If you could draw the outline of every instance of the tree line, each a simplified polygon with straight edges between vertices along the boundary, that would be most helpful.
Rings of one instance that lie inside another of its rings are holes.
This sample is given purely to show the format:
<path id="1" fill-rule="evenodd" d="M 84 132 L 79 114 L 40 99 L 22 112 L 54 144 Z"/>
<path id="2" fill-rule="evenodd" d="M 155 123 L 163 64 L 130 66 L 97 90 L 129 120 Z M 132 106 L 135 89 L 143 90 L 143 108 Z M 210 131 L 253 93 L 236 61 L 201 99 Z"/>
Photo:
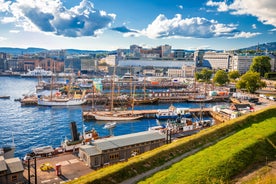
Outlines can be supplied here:
<path id="1" fill-rule="evenodd" d="M 261 80 L 264 76 L 266 78 L 271 75 L 271 70 L 270 57 L 266 56 L 257 56 L 253 58 L 253 61 L 250 67 L 249 71 L 242 75 L 237 71 L 233 71 L 227 72 L 224 70 L 219 70 L 215 72 L 211 70 L 205 68 L 200 71 L 201 72 L 196 72 L 195 77 L 197 81 L 199 81 L 207 83 L 211 83 L 211 79 L 213 74 L 214 74 L 212 81 L 215 84 L 221 86 L 228 84 L 231 81 L 236 83 L 236 88 L 239 89 L 244 90 L 250 93 L 255 93 L 255 91 L 261 88 L 266 87 L 266 83 L 265 82 Z"/>

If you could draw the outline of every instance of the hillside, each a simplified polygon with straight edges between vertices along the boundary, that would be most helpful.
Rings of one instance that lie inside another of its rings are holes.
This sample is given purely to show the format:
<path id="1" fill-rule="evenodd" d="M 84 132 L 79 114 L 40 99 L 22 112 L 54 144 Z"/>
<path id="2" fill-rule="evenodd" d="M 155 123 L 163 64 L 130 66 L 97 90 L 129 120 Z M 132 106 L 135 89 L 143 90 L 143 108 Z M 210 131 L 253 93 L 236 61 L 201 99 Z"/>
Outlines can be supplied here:
<path id="1" fill-rule="evenodd" d="M 222 179 L 224 181 L 244 170 L 248 166 L 252 164 L 259 159 L 265 163 L 266 158 L 267 160 L 275 159 L 275 149 L 265 140 L 270 139 L 275 146 L 276 134 L 275 119 L 272 115 L 276 113 L 276 107 L 274 106 L 269 108 L 246 115 L 240 117 L 235 119 L 209 128 L 202 131 L 197 134 L 178 140 L 170 144 L 165 145 L 156 149 L 137 156 L 132 158 L 127 161 L 104 168 L 98 170 L 68 183 L 75 183 L 79 184 L 88 183 L 120 183 L 124 181 L 124 183 L 135 183 L 161 170 L 168 168 L 174 163 L 178 164 L 181 159 L 186 158 L 191 160 L 189 156 L 200 150 L 198 157 L 190 156 L 193 158 L 203 160 L 202 167 L 204 166 L 205 160 L 209 158 L 208 156 L 217 152 L 208 150 L 211 145 L 217 143 L 221 146 L 215 148 L 226 152 L 224 157 L 224 153 L 220 153 L 220 157 L 211 157 L 205 167 L 209 167 L 207 170 L 211 169 L 213 174 L 219 173 L 221 169 L 224 169 L 226 175 Z M 223 140 L 225 137 L 237 136 L 231 139 L 239 138 L 240 142 L 249 142 L 244 145 L 235 141 L 238 146 L 232 145 L 230 153 L 235 153 L 231 158 L 231 154 L 227 154 L 228 149 L 227 145 L 233 141 L 227 139 Z M 193 170 L 193 173 L 199 173 L 203 172 L 201 168 L 195 166 L 199 163 L 194 163 L 194 165 L 188 167 Z M 179 168 L 169 172 L 181 174 Z M 227 164 L 230 166 L 228 171 L 223 160 L 228 160 Z M 200 154 L 206 150 L 207 150 L 208 154 L 204 156 Z M 166 177 L 161 183 L 168 183 Z M 262 122 L 269 118 L 268 122 Z M 243 131 L 250 127 L 249 131 Z M 213 175 L 209 176 L 215 179 L 216 179 Z M 256 155 L 254 150 L 258 150 Z M 163 177 L 158 176 L 158 179 Z M 243 132 L 236 135 L 239 132 Z"/>
<path id="2" fill-rule="evenodd" d="M 20 48 L 4 47 L 0 47 L 0 52 L 2 52 L 16 55 L 25 54 L 33 54 L 48 51 L 52 51 L 42 48 L 36 48 L 32 47 L 28 48 Z M 264 51 L 268 50 L 269 51 L 276 51 L 276 42 L 272 42 L 268 43 L 265 43 L 261 44 L 238 49 L 239 50 L 257 50 L 257 48 Z M 98 50 L 89 50 L 71 49 L 64 49 L 67 53 L 68 54 L 72 55 L 73 54 L 88 54 L 107 53 L 116 53 L 116 51 Z M 187 52 L 193 52 L 195 51 L 189 50 L 184 50 Z M 215 50 L 210 49 L 210 50 L 215 51 Z M 172 49 L 175 50 L 179 50 L 177 49 Z"/>
<path id="3" fill-rule="evenodd" d="M 264 51 L 268 50 L 266 51 L 276 51 L 276 42 L 271 42 L 269 43 L 265 43 L 248 47 L 239 49 L 240 50 L 257 50 L 257 48 L 260 50 Z"/>

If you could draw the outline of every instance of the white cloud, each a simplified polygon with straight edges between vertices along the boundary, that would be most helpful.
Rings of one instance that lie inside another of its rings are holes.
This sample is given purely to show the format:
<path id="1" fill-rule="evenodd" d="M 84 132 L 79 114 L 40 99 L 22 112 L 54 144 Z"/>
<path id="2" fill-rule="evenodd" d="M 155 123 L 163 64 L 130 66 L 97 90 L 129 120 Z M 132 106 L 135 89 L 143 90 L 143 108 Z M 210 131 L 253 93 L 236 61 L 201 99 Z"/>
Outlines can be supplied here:
<path id="1" fill-rule="evenodd" d="M 252 29 L 257 29 L 257 28 L 256 24 L 252 24 Z"/>
<path id="2" fill-rule="evenodd" d="M 226 5 L 225 1 L 221 2 L 214 2 L 210 0 L 205 4 L 208 6 L 216 6 L 218 11 L 224 10 L 227 11 L 227 10 L 231 11 L 231 14 L 238 15 L 251 15 L 257 17 L 258 20 L 264 24 L 268 24 L 271 25 L 276 26 L 276 1 L 274 0 L 260 0 L 256 1 L 250 0 L 234 0 L 232 4 Z M 225 6 L 227 7 L 223 8 L 221 8 Z"/>
<path id="3" fill-rule="evenodd" d="M 1 20 L 0 21 L 0 22 L 4 24 L 8 23 L 12 23 L 16 21 L 16 18 L 14 17 L 5 17 Z"/>
<path id="4" fill-rule="evenodd" d="M 222 12 L 228 11 L 228 8 L 229 10 L 227 3 L 226 5 L 225 1 L 221 2 L 214 2 L 211 0 L 210 0 L 205 4 L 208 6 L 217 6 L 217 8 L 218 6 L 217 11 Z"/>
<path id="5" fill-rule="evenodd" d="M 261 34 L 262 33 L 257 33 L 243 32 L 239 32 L 241 33 L 237 33 L 232 37 L 227 37 L 231 39 L 232 38 L 249 38 L 254 37 Z"/>
<path id="6" fill-rule="evenodd" d="M 8 32 L 13 33 L 19 33 L 21 31 L 17 30 L 11 30 Z"/>
<path id="7" fill-rule="evenodd" d="M 272 32 L 276 31 L 276 28 L 274 28 L 269 31 L 273 31 Z"/>
<path id="8" fill-rule="evenodd" d="M 5 12 L 9 10 L 9 7 L 12 2 L 11 1 L 1 0 L 0 1 L 0 12 Z"/>
<path id="9" fill-rule="evenodd" d="M 140 34 L 147 36 L 150 38 L 154 38 L 177 37 L 183 37 L 206 38 L 226 36 L 233 36 L 237 32 L 236 25 L 232 24 L 227 25 L 216 22 L 218 21 L 205 19 L 206 18 L 197 17 L 182 19 L 181 14 L 176 14 L 172 19 L 168 19 L 168 18 L 161 14 L 152 22 L 149 26 L 141 31 L 140 30 Z"/>
<path id="10" fill-rule="evenodd" d="M 183 10 L 183 5 L 178 5 L 178 8 L 182 10 Z"/>
<path id="11" fill-rule="evenodd" d="M 17 27 L 21 27 L 25 30 L 30 31 L 39 31 L 61 35 L 67 37 L 90 36 L 96 36 L 102 33 L 103 29 L 109 27 L 115 18 L 115 14 L 109 14 L 104 11 L 95 9 L 93 4 L 87 0 L 82 0 L 78 6 L 75 6 L 70 9 L 65 8 L 60 0 L 47 0 L 49 1 L 41 0 L 17 0 L 10 4 L 8 8 L 5 8 L 6 12 L 12 15 L 13 19 L 11 17 L 10 20 L 15 21 Z M 8 18 L 1 20 L 7 22 L 8 22 Z"/>

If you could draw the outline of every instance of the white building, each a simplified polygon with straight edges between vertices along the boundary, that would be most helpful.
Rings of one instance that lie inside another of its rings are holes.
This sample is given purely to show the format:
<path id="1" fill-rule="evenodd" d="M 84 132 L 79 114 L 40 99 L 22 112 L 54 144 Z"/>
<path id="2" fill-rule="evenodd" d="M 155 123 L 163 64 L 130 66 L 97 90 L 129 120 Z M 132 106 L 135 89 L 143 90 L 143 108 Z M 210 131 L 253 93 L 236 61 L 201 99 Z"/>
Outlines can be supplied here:
<path id="1" fill-rule="evenodd" d="M 239 71 L 240 74 L 244 74 L 245 73 L 249 70 L 252 63 L 253 59 L 255 56 L 253 56 L 235 55 L 234 57 L 233 55 L 230 65 L 230 71 Z"/>
<path id="2" fill-rule="evenodd" d="M 168 77 L 180 77 L 189 78 L 193 78 L 195 74 L 195 66 L 188 65 L 184 65 L 180 68 L 182 69 L 177 69 L 169 68 L 168 71 Z"/>
<path id="3" fill-rule="evenodd" d="M 116 55 L 108 55 L 105 59 L 105 61 L 108 65 L 113 66 L 117 65 L 118 64 L 118 60 Z"/>
<path id="4" fill-rule="evenodd" d="M 227 70 L 229 67 L 229 65 L 231 57 L 229 53 L 225 53 L 211 52 L 205 52 L 203 56 L 203 64 L 208 65 L 213 69 L 218 70 L 216 69 L 220 69 Z"/>

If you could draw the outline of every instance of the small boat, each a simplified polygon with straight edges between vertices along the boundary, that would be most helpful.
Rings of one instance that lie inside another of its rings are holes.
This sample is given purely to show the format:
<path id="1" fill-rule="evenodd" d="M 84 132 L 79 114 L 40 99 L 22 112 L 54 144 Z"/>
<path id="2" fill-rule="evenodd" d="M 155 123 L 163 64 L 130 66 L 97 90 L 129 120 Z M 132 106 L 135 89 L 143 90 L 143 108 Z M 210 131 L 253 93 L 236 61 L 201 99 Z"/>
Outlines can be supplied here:
<path id="1" fill-rule="evenodd" d="M 6 95 L 2 95 L 4 96 L 0 96 L 0 99 L 10 99 L 10 96 Z"/>
<path id="2" fill-rule="evenodd" d="M 179 117 L 175 119 L 171 119 L 167 120 L 166 127 L 171 133 L 173 137 L 181 137 L 188 136 L 194 134 L 198 132 L 204 127 L 202 123 L 196 122 L 192 122 L 192 120 L 191 118 Z"/>
<path id="3" fill-rule="evenodd" d="M 109 122 L 111 123 L 106 123 L 104 127 L 102 128 L 106 129 L 110 129 L 116 127 L 117 123 L 115 122 Z"/>
<path id="4" fill-rule="evenodd" d="M 172 105 L 167 109 L 159 109 L 157 113 L 156 114 L 156 118 L 159 119 L 175 119 L 179 117 L 183 117 L 190 118 L 191 116 L 191 112 L 190 114 L 189 108 L 176 108 L 176 107 Z"/>
<path id="5" fill-rule="evenodd" d="M 28 72 L 24 74 L 21 75 L 21 77 L 52 77 L 53 73 L 52 71 L 47 71 L 42 68 L 42 67 L 39 66 L 37 67 L 33 70 L 28 70 Z"/>

